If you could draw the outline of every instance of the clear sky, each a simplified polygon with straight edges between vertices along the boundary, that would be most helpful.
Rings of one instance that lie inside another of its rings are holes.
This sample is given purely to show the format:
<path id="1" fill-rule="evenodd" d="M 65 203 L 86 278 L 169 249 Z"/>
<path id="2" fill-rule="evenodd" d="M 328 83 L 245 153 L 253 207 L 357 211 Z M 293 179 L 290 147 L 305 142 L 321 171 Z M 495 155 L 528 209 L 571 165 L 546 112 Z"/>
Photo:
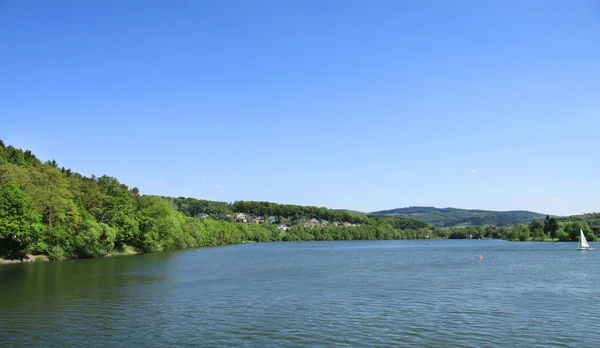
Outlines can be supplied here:
<path id="1" fill-rule="evenodd" d="M 33 151 L 43 160 L 53 159 L 84 175 L 110 175 L 143 193 L 193 197 L 220 201 L 255 200 L 371 211 L 416 205 L 503 210 L 524 209 L 560 215 L 600 211 L 600 1 L 579 0 L 472 1 L 460 0 L 280 0 L 76 1 L 0 0 L 0 137 L 5 143 Z"/>

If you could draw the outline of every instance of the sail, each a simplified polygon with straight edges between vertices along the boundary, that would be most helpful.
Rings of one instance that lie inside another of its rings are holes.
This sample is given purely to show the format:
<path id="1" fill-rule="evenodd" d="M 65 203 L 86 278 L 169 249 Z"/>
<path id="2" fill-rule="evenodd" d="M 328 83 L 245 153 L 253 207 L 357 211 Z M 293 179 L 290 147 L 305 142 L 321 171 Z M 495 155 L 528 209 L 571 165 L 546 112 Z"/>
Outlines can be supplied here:
<path id="1" fill-rule="evenodd" d="M 588 242 L 587 241 L 583 232 L 581 228 L 580 231 L 581 237 L 580 235 L 581 241 L 581 247 L 584 248 L 588 248 L 590 247 Z"/>

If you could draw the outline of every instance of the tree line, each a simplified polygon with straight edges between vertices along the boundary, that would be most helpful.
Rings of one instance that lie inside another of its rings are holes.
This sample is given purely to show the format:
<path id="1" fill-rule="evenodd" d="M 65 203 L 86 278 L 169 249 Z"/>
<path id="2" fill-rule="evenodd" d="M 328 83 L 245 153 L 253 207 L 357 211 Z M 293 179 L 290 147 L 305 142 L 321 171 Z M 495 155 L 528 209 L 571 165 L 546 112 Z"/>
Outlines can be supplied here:
<path id="1" fill-rule="evenodd" d="M 47 255 L 50 259 L 102 257 L 113 252 L 139 251 L 145 252 L 240 243 L 246 241 L 265 242 L 269 241 L 403 239 L 422 238 L 428 234 L 428 224 L 404 218 L 371 218 L 323 208 L 282 205 L 266 202 L 212 202 L 186 198 L 174 198 L 142 195 L 137 188 L 130 188 L 111 176 L 87 177 L 58 165 L 55 160 L 43 162 L 30 152 L 7 146 L 0 139 L 0 257 L 19 258 L 27 254 Z M 295 225 L 286 230 L 280 229 L 274 224 L 246 224 L 220 219 L 222 215 L 236 212 L 261 215 L 277 215 L 291 220 L 304 217 L 346 221 L 362 224 L 354 227 L 334 226 L 306 227 Z M 200 213 L 207 213 L 215 218 L 199 218 Z"/>
<path id="2" fill-rule="evenodd" d="M 580 235 L 580 228 L 585 233 L 587 241 L 594 241 L 598 239 L 588 222 L 584 220 L 560 221 L 553 217 L 547 215 L 545 220 L 534 219 L 529 225 L 517 224 L 513 226 L 506 226 L 498 227 L 494 226 L 480 227 L 454 227 L 447 229 L 434 228 L 436 236 L 441 238 L 456 239 L 481 239 L 485 238 L 502 239 L 512 241 L 579 241 Z"/>
<path id="3" fill-rule="evenodd" d="M 225 219 L 230 215 L 237 213 L 243 213 L 263 217 L 271 216 L 293 221 L 314 218 L 321 220 L 334 221 L 346 221 L 352 223 L 367 223 L 367 217 L 346 212 L 338 211 L 322 207 L 304 206 L 255 201 L 237 201 L 232 203 L 202 200 L 189 197 L 162 197 L 178 210 L 190 217 L 197 217 L 203 214 L 207 214 L 215 219 Z"/>
<path id="4" fill-rule="evenodd" d="M 50 259 L 102 257 L 113 252 L 146 252 L 240 243 L 248 241 L 353 240 L 441 238 L 500 238 L 510 240 L 549 240 L 578 241 L 580 228 L 584 230 L 589 241 L 597 240 L 586 220 L 558 221 L 547 216 L 545 221 L 534 220 L 528 225 L 518 224 L 512 227 L 468 227 L 438 228 L 410 218 L 372 215 L 365 216 L 325 208 L 258 202 L 239 201 L 234 203 L 216 202 L 181 197 L 177 198 L 142 195 L 137 188 L 130 188 L 112 176 L 87 177 L 58 165 L 55 160 L 43 162 L 30 152 L 7 146 L 0 139 L 0 258 L 18 258 L 28 254 L 47 255 Z M 237 212 L 265 216 L 276 216 L 289 222 L 289 228 L 281 229 L 275 224 L 266 223 L 256 224 L 239 223 L 223 217 Z M 353 227 L 324 225 L 306 227 L 298 222 L 307 218 L 334 221 L 347 221 L 357 225 Z M 201 218 L 200 214 L 209 214 L 209 218 Z"/>
<path id="5" fill-rule="evenodd" d="M 284 221 L 294 224 L 304 220 L 313 218 L 330 222 L 349 222 L 353 224 L 367 224 L 388 223 L 398 229 L 418 229 L 429 228 L 429 224 L 411 218 L 373 215 L 363 215 L 353 214 L 347 211 L 334 210 L 323 207 L 305 206 L 255 201 L 238 201 L 231 203 L 203 200 L 187 197 L 162 197 L 171 206 L 189 217 L 198 217 L 205 213 L 216 220 L 231 220 L 234 214 L 241 213 L 267 218 L 271 216 L 276 218 L 277 223 Z"/>

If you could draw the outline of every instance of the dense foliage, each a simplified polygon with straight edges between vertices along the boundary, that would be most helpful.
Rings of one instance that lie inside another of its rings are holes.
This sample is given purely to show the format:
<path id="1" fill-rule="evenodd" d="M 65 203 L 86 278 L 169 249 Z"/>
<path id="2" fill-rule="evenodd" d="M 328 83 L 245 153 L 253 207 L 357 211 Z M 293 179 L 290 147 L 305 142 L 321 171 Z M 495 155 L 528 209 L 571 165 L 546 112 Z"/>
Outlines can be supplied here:
<path id="1" fill-rule="evenodd" d="M 283 205 L 266 202 L 213 202 L 188 198 L 175 198 L 141 195 L 137 188 L 130 188 L 111 176 L 87 177 L 58 166 L 56 161 L 42 162 L 30 152 L 6 146 L 0 140 L 0 257 L 19 258 L 26 253 L 43 254 L 52 259 L 67 257 L 83 258 L 100 257 L 115 251 L 153 251 L 239 243 L 249 241 L 338 240 L 401 239 L 424 238 L 429 234 L 428 225 L 415 220 L 402 218 L 372 218 L 324 208 Z M 231 215 L 239 212 L 265 217 L 261 223 L 243 223 L 235 220 Z M 308 225 L 308 219 L 319 222 Z M 267 217 L 276 217 L 276 221 L 270 221 Z M 338 219 L 341 225 L 333 226 Z"/>
<path id="2" fill-rule="evenodd" d="M 571 222 L 584 222 L 589 225 L 589 227 L 593 230 L 596 235 L 600 235 L 600 213 L 589 213 L 585 214 L 575 215 L 570 216 L 557 218 L 557 221 L 566 223 Z"/>
<path id="3" fill-rule="evenodd" d="M 442 238 L 457 239 L 466 239 L 470 238 L 477 239 L 486 238 L 503 239 L 513 241 L 549 241 L 553 240 L 562 241 L 579 241 L 580 237 L 580 228 L 585 233 L 587 241 L 596 241 L 598 238 L 588 223 L 581 221 L 574 221 L 560 222 L 551 216 L 546 216 L 545 220 L 533 220 L 529 225 L 519 224 L 509 227 L 505 226 L 501 227 L 492 226 L 482 227 L 454 227 L 447 229 L 435 229 L 435 235 Z"/>
<path id="4" fill-rule="evenodd" d="M 348 222 L 354 224 L 368 224 L 387 223 L 398 229 L 422 229 L 429 228 L 428 224 L 414 219 L 399 217 L 389 217 L 373 215 L 358 215 L 346 210 L 335 210 L 322 207 L 292 205 L 253 201 L 239 201 L 232 203 L 209 201 L 186 197 L 162 197 L 172 206 L 189 217 L 198 217 L 206 214 L 215 219 L 231 220 L 232 216 L 237 213 L 243 213 L 264 218 L 275 217 L 275 223 L 284 222 L 288 224 L 295 224 L 304 220 L 314 218 L 320 221 L 335 222 Z"/>
<path id="5" fill-rule="evenodd" d="M 139 251 L 143 252 L 251 242 L 314 240 L 359 240 L 437 238 L 501 238 L 509 240 L 547 240 L 578 241 L 581 228 L 591 242 L 597 239 L 590 226 L 598 222 L 598 215 L 592 214 L 557 220 L 546 216 L 545 220 L 533 220 L 528 225 L 439 228 L 411 218 L 381 215 L 360 215 L 347 211 L 316 207 L 257 202 L 240 201 L 232 203 L 207 201 L 190 198 L 177 198 L 141 195 L 137 188 L 130 188 L 111 176 L 87 177 L 58 166 L 56 161 L 42 162 L 30 152 L 6 146 L 0 140 L 0 257 L 19 258 L 26 253 L 43 254 L 52 259 L 101 257 L 114 252 Z M 239 220 L 240 213 L 247 215 L 249 219 Z"/>
<path id="6" fill-rule="evenodd" d="M 527 211 L 500 211 L 470 210 L 451 208 L 417 207 L 409 207 L 375 212 L 372 214 L 388 216 L 400 216 L 413 218 L 433 225 L 439 227 L 474 226 L 510 226 L 518 224 L 528 224 L 535 219 L 541 219 L 545 215 Z"/>

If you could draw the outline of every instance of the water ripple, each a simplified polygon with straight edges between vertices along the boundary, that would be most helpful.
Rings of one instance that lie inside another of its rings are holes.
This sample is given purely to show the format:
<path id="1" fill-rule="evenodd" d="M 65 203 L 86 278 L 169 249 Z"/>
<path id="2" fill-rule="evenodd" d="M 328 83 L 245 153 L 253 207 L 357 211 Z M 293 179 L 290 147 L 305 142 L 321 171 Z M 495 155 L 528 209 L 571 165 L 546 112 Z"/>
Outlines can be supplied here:
<path id="1" fill-rule="evenodd" d="M 92 346 L 161 347 L 165 346 L 240 347 L 446 347 L 581 347 L 600 340 L 600 326 L 597 321 L 600 279 L 596 271 L 600 263 L 600 253 L 586 255 L 584 260 L 570 249 L 570 244 L 537 244 L 525 247 L 521 244 L 492 241 L 440 241 L 432 248 L 421 248 L 412 241 L 400 242 L 292 243 L 246 245 L 115 259 L 24 265 L 5 272 L 0 288 L 0 335 L 9 347 L 49 345 L 69 347 Z M 487 248 L 486 259 L 478 260 L 476 256 Z"/>

